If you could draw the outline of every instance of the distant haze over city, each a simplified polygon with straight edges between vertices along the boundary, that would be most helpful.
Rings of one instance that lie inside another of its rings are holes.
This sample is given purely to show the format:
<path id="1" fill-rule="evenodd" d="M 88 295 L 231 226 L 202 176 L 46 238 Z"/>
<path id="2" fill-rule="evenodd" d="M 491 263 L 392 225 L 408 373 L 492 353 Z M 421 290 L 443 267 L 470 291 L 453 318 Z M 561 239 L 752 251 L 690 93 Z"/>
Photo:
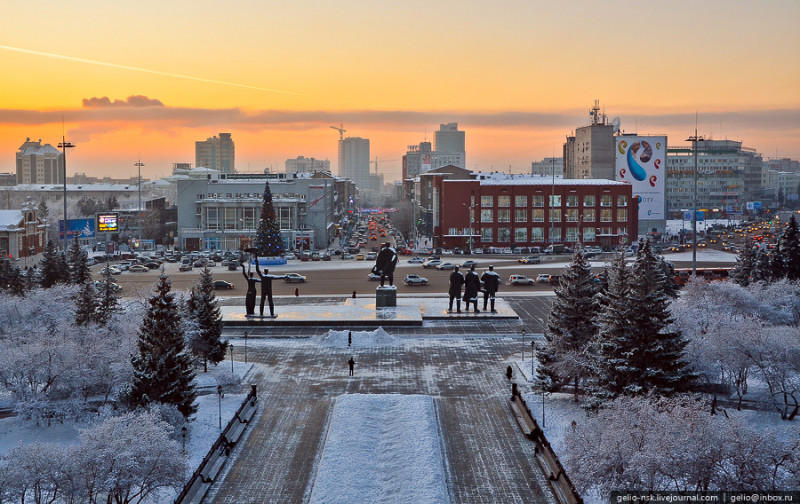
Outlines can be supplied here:
<path id="1" fill-rule="evenodd" d="M 535 2 L 492 5 L 481 2 L 406 2 L 402 6 L 358 2 L 270 4 L 252 1 L 228 3 L 222 11 L 187 2 L 130 5 L 87 2 L 79 9 L 46 0 L 32 8 L 19 2 L 5 6 L 0 59 L 7 77 L 0 84 L 0 172 L 14 172 L 14 154 L 27 137 L 57 146 L 64 134 L 76 147 L 68 153 L 68 176 L 80 171 L 93 176 L 134 176 L 141 157 L 143 177 L 168 176 L 174 162 L 195 163 L 195 142 L 228 131 L 236 143 L 236 170 L 242 172 L 283 171 L 285 159 L 300 156 L 328 159 L 336 173 L 338 132 L 329 127 L 343 125 L 345 135 L 370 139 L 370 156 L 387 182 L 400 178 L 401 159 L 408 146 L 431 140 L 440 123 L 456 122 L 465 133 L 468 169 L 528 172 L 532 161 L 561 154 L 565 136 L 591 121 L 589 113 L 596 98 L 607 118 L 620 117 L 623 132 L 668 135 L 669 145 L 684 145 L 695 129 L 707 138 L 738 140 L 768 157 L 800 158 L 800 34 L 795 25 L 800 16 L 800 3 L 791 0 L 682 2 L 594 2 L 586 0 L 563 5 Z M 36 18 L 36 31 L 17 20 Z"/>

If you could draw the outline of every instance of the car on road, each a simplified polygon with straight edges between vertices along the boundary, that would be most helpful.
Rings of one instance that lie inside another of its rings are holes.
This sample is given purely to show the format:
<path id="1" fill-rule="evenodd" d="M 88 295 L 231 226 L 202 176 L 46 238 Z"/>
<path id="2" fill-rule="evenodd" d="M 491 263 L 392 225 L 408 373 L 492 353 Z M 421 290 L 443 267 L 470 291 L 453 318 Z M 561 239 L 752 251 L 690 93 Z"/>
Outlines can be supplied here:
<path id="1" fill-rule="evenodd" d="M 365 258 L 364 254 L 358 253 L 360 254 L 356 254 L 355 259 L 356 260 L 365 260 Z"/>
<path id="2" fill-rule="evenodd" d="M 366 256 L 366 260 L 372 261 L 376 260 L 377 256 L 378 255 L 374 252 L 368 252 Z"/>
<path id="3" fill-rule="evenodd" d="M 478 262 L 474 260 L 466 260 L 462 262 L 461 261 L 460 267 L 463 269 L 468 269 L 472 267 L 473 266 L 477 267 L 478 266 Z"/>
<path id="4" fill-rule="evenodd" d="M 306 276 L 301 275 L 297 273 L 289 273 L 284 276 L 284 281 L 288 283 L 304 283 L 306 280 Z"/>
<path id="5" fill-rule="evenodd" d="M 149 269 L 157 269 L 161 267 L 161 266 L 162 265 L 155 261 L 150 261 L 143 264 Z"/>
<path id="6" fill-rule="evenodd" d="M 148 267 L 143 265 L 136 264 L 131 266 L 130 265 L 129 271 L 133 273 L 143 272 L 147 272 L 151 270 Z"/>
<path id="7" fill-rule="evenodd" d="M 415 264 L 420 264 L 424 263 L 424 259 L 421 257 L 414 257 L 410 259 L 409 258 L 408 263 Z"/>
<path id="8" fill-rule="evenodd" d="M 541 257 L 537 255 L 531 255 L 533 256 L 529 256 L 521 258 L 517 261 L 523 264 L 537 264 L 541 263 Z"/>
<path id="9" fill-rule="evenodd" d="M 532 286 L 534 282 L 533 279 L 527 277 L 523 275 L 511 275 L 509 278 L 509 285 L 523 285 Z"/>
<path id="10" fill-rule="evenodd" d="M 181 272 L 192 271 L 193 267 L 191 263 L 184 263 L 186 264 L 181 264 L 179 267 L 179 271 Z"/>
<path id="11" fill-rule="evenodd" d="M 404 279 L 404 283 L 409 286 L 416 285 L 427 285 L 429 279 L 422 277 L 415 274 L 407 274 Z"/>
<path id="12" fill-rule="evenodd" d="M 344 253 L 341 255 L 341 259 L 344 260 L 350 260 L 354 259 L 354 256 L 352 254 L 348 253 Z"/>
<path id="13" fill-rule="evenodd" d="M 375 273 L 369 273 L 368 276 L 368 280 L 372 281 L 376 281 L 380 280 L 381 276 Z"/>
<path id="14" fill-rule="evenodd" d="M 457 266 L 453 263 L 447 262 L 443 262 L 436 266 L 437 271 L 438 270 L 452 270 Z"/>
<path id="15" fill-rule="evenodd" d="M 427 269 L 431 268 L 435 268 L 441 264 L 442 264 L 442 261 L 438 259 L 431 259 L 424 262 L 423 262 L 422 266 Z"/>
<path id="16" fill-rule="evenodd" d="M 230 282 L 223 280 L 214 280 L 213 285 L 214 289 L 219 290 L 229 290 L 234 289 L 234 284 Z"/>
<path id="17" fill-rule="evenodd" d="M 537 277 L 536 282 L 541 283 L 549 283 L 551 275 L 549 274 L 539 274 Z"/>
<path id="18" fill-rule="evenodd" d="M 109 283 L 109 284 L 111 292 L 116 293 L 118 293 L 122 291 L 122 286 L 114 282 Z M 104 287 L 104 282 L 99 280 L 94 282 L 94 286 L 96 290 L 101 291 Z"/>
<path id="19" fill-rule="evenodd" d="M 100 272 L 103 276 L 107 273 L 107 269 L 111 275 L 118 275 L 122 273 L 122 270 L 118 268 L 115 266 L 109 266 L 101 269 Z"/>

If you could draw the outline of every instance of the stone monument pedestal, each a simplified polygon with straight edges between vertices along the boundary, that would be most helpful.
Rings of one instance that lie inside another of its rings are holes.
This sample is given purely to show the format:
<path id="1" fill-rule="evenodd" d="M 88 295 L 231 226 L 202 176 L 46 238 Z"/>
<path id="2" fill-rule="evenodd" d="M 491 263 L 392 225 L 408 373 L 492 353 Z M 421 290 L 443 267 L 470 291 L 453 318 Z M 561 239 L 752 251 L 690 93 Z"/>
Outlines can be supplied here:
<path id="1" fill-rule="evenodd" d="M 397 302 L 396 298 L 397 290 L 395 286 L 378 286 L 376 289 L 376 309 L 391 307 L 397 307 Z"/>

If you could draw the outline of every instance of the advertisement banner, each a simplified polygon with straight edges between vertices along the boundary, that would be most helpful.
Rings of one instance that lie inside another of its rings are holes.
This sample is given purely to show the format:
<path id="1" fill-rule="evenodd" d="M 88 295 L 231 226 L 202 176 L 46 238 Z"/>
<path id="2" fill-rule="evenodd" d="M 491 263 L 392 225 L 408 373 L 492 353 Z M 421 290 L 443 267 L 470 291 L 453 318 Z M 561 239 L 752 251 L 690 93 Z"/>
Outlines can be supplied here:
<path id="1" fill-rule="evenodd" d="M 616 141 L 616 148 L 615 177 L 617 181 L 633 185 L 633 197 L 639 201 L 639 220 L 665 219 L 665 185 L 667 140 L 667 136 L 617 136 Z"/>
<path id="2" fill-rule="evenodd" d="M 119 232 L 119 213 L 104 213 L 96 215 L 97 225 L 97 232 Z"/>
<path id="3" fill-rule="evenodd" d="M 68 219 L 66 229 L 67 235 L 67 239 L 73 239 L 77 236 L 79 239 L 86 238 L 91 238 L 95 236 L 95 218 L 89 218 L 87 219 Z M 60 239 L 64 240 L 64 220 L 59 220 L 59 227 Z"/>

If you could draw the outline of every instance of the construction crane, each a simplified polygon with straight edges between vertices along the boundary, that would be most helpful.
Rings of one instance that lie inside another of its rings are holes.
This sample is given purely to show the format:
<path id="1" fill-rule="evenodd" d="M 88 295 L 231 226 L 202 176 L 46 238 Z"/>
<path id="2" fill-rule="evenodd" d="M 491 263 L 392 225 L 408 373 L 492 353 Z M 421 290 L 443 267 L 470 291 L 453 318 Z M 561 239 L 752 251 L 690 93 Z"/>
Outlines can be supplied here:
<path id="1" fill-rule="evenodd" d="M 340 123 L 340 127 L 332 126 L 329 127 L 338 131 L 339 131 L 340 137 L 340 141 L 343 140 L 343 133 L 347 131 L 348 130 L 343 129 L 343 124 Z"/>

